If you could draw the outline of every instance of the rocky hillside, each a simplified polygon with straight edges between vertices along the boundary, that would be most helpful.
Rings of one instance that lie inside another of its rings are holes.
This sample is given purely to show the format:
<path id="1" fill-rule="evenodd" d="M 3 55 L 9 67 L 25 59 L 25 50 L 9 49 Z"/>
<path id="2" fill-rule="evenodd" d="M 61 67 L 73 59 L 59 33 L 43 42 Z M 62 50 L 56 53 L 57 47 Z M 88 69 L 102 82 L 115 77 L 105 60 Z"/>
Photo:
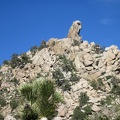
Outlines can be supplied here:
<path id="1" fill-rule="evenodd" d="M 63 95 L 64 103 L 59 104 L 57 109 L 58 113 L 54 120 L 111 120 L 120 120 L 120 51 L 117 46 L 113 45 L 107 48 L 102 48 L 98 45 L 93 42 L 88 44 L 88 41 L 82 40 L 82 36 L 79 36 L 81 28 L 81 21 L 75 21 L 70 28 L 68 34 L 67 38 L 59 39 L 55 38 L 51 38 L 48 42 L 42 41 L 41 46 L 34 46 L 27 52 L 21 55 L 13 54 L 10 61 L 5 60 L 0 68 L 0 120 L 4 119 L 7 120 L 18 120 L 18 109 L 20 96 L 18 91 L 19 87 L 26 82 L 31 82 L 38 78 L 43 77 L 54 80 L 55 81 L 57 90 Z"/>

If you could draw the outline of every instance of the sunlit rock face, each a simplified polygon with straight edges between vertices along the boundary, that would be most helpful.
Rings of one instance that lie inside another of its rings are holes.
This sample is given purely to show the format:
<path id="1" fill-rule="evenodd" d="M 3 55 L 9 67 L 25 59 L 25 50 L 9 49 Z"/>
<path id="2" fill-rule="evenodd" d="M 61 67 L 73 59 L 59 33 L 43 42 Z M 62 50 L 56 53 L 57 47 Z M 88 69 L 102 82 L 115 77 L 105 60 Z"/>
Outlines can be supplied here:
<path id="1" fill-rule="evenodd" d="M 77 20 L 73 22 L 72 25 L 69 30 L 68 35 L 67 37 L 75 40 L 80 40 L 81 42 L 82 37 L 80 35 L 79 37 L 80 31 L 82 28 L 81 22 L 78 20 Z"/>

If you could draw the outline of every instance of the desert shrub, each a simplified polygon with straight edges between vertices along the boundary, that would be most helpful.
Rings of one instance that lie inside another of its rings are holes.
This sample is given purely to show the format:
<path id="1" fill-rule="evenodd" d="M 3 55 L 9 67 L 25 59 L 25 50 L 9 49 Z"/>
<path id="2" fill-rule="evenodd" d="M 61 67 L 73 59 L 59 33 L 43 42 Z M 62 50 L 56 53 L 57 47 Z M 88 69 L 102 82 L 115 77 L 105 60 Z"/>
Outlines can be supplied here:
<path id="1" fill-rule="evenodd" d="M 70 79 L 71 82 L 77 82 L 81 79 L 74 73 L 72 73 Z"/>
<path id="2" fill-rule="evenodd" d="M 91 106 L 87 106 L 83 108 L 85 109 L 82 109 L 86 112 L 82 112 L 80 107 L 78 106 L 74 109 L 73 113 L 72 118 L 71 120 L 87 120 L 88 116 L 93 113 L 92 112 Z"/>
<path id="3" fill-rule="evenodd" d="M 72 44 L 72 46 L 79 46 L 80 45 L 80 41 L 76 40 L 74 40 Z"/>
<path id="4" fill-rule="evenodd" d="M 110 76 L 106 76 L 106 79 L 108 80 L 113 77 L 109 75 Z"/>
<path id="5" fill-rule="evenodd" d="M 42 40 L 41 44 L 38 49 L 38 50 L 42 50 L 43 48 L 47 48 L 49 46 L 46 45 L 46 41 L 44 40 Z"/>
<path id="6" fill-rule="evenodd" d="M 69 72 L 75 71 L 75 68 L 72 61 L 68 60 L 65 56 L 66 55 L 60 55 L 59 57 L 59 61 L 60 59 L 63 63 L 62 67 L 63 71 L 67 71 L 65 72 L 71 71 Z"/>
<path id="7" fill-rule="evenodd" d="M 53 78 L 57 79 L 61 79 L 65 77 L 64 76 L 60 69 L 59 68 L 57 69 L 53 72 Z"/>
<path id="8" fill-rule="evenodd" d="M 60 69 L 57 69 L 52 73 L 53 75 L 54 80 L 55 78 L 55 82 L 58 87 L 62 87 L 60 88 L 64 91 L 69 91 L 71 88 L 71 86 L 68 80 L 65 79 L 63 74 Z"/>
<path id="9" fill-rule="evenodd" d="M 120 86 L 116 85 L 118 86 L 113 86 L 112 91 L 111 89 L 111 93 L 115 94 L 116 95 L 120 95 Z"/>
<path id="10" fill-rule="evenodd" d="M 100 101 L 101 105 L 106 105 L 104 104 L 110 105 L 113 99 L 113 97 L 111 96 L 107 96 L 106 98 Z"/>
<path id="11" fill-rule="evenodd" d="M 19 80 L 16 78 L 14 78 L 9 81 L 14 83 L 14 85 L 18 85 L 19 84 Z"/>
<path id="12" fill-rule="evenodd" d="M 0 79 L 0 87 L 2 83 L 2 79 Z"/>
<path id="13" fill-rule="evenodd" d="M 95 44 L 93 48 L 96 54 L 99 54 L 104 52 L 105 51 L 105 47 L 101 47 L 100 45 L 96 44 Z"/>
<path id="14" fill-rule="evenodd" d="M 118 115 L 116 119 L 116 120 L 120 120 L 120 115 Z"/>
<path id="15" fill-rule="evenodd" d="M 77 106 L 74 110 L 73 112 L 72 119 L 70 120 L 84 120 L 86 118 L 86 114 L 81 111 L 80 107 Z"/>
<path id="16" fill-rule="evenodd" d="M 32 62 L 29 57 L 28 57 L 26 53 L 22 53 L 24 54 L 21 54 L 21 64 L 26 65 L 24 64 L 31 63 Z"/>
<path id="17" fill-rule="evenodd" d="M 37 77 L 35 78 L 39 78 L 44 76 L 43 75 L 39 73 L 37 73 Z"/>
<path id="18" fill-rule="evenodd" d="M 34 56 L 38 49 L 38 47 L 36 46 L 34 46 L 30 48 L 30 52 L 32 53 L 32 56 Z"/>
<path id="19" fill-rule="evenodd" d="M 12 58 L 10 62 L 10 65 L 12 68 L 21 67 L 21 68 L 24 67 L 25 64 L 30 63 L 31 63 L 31 61 L 27 55 L 26 54 L 26 53 L 22 54 L 20 55 L 22 56 L 18 56 L 18 54 L 14 54 L 13 53 Z"/>
<path id="20" fill-rule="evenodd" d="M 12 68 L 14 68 L 20 66 L 21 60 L 22 59 L 18 58 L 18 54 L 13 54 L 11 58 L 10 64 Z"/>
<path id="21" fill-rule="evenodd" d="M 0 113 L 0 120 L 4 120 L 4 118 Z"/>
<path id="22" fill-rule="evenodd" d="M 18 101 L 14 99 L 13 98 L 10 102 L 10 106 L 12 109 L 13 110 L 17 108 L 18 106 Z"/>
<path id="23" fill-rule="evenodd" d="M 79 103 L 81 107 L 85 105 L 89 99 L 89 98 L 85 92 L 81 92 L 79 98 Z"/>
<path id="24" fill-rule="evenodd" d="M 102 81 L 102 79 L 98 79 L 97 81 L 94 80 L 90 82 L 91 86 L 96 90 L 100 90 L 98 89 L 103 90 L 105 89 L 103 89 L 104 85 Z"/>
<path id="25" fill-rule="evenodd" d="M 85 111 L 86 116 L 92 114 L 92 110 L 90 105 L 88 105 L 82 109 Z"/>
<path id="26" fill-rule="evenodd" d="M 8 60 L 4 60 L 3 63 L 5 65 L 9 65 L 9 61 Z"/>
<path id="27" fill-rule="evenodd" d="M 53 77 L 56 81 L 56 84 L 59 86 L 61 86 L 63 82 L 64 76 L 60 69 L 59 68 L 57 69 L 56 70 L 52 72 Z"/>
<path id="28" fill-rule="evenodd" d="M 96 66 L 100 65 L 99 64 L 99 60 L 98 60 L 95 62 Z"/>
<path id="29" fill-rule="evenodd" d="M 109 118 L 105 115 L 101 115 L 96 119 L 101 120 L 109 120 Z"/>
<path id="30" fill-rule="evenodd" d="M 120 84 L 119 86 L 120 82 L 120 79 L 114 76 L 111 78 L 111 82 L 113 86 L 111 92 L 112 93 L 116 95 L 120 95 Z"/>
<path id="31" fill-rule="evenodd" d="M 71 86 L 68 80 L 64 80 L 64 84 L 62 84 L 62 90 L 65 91 L 70 91 L 71 87 Z"/>
<path id="32" fill-rule="evenodd" d="M 4 99 L 1 95 L 0 98 L 0 106 L 3 107 L 7 104 L 5 98 Z"/>

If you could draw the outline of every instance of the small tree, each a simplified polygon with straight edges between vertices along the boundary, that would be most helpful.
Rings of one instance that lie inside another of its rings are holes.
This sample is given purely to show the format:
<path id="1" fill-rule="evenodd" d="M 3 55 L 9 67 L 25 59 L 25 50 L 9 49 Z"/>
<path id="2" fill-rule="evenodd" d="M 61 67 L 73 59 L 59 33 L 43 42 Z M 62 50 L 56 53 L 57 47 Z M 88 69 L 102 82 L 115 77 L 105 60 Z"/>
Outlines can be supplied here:
<path id="1" fill-rule="evenodd" d="M 56 112 L 57 104 L 62 101 L 62 98 L 60 94 L 56 92 L 54 83 L 50 80 L 43 80 L 39 79 L 37 80 L 32 83 L 28 83 L 22 86 L 20 90 L 21 95 L 24 99 L 24 108 L 23 106 L 21 113 L 22 111 L 21 117 L 22 119 L 26 120 L 32 120 L 30 119 L 36 120 L 38 117 L 42 118 L 46 117 L 47 118 L 52 119 L 52 118 L 55 114 Z M 29 115 L 29 119 L 28 118 Z"/>
<path id="2" fill-rule="evenodd" d="M 82 92 L 81 91 L 79 98 L 79 102 L 81 107 L 85 105 L 89 99 L 89 98 L 86 93 Z"/>

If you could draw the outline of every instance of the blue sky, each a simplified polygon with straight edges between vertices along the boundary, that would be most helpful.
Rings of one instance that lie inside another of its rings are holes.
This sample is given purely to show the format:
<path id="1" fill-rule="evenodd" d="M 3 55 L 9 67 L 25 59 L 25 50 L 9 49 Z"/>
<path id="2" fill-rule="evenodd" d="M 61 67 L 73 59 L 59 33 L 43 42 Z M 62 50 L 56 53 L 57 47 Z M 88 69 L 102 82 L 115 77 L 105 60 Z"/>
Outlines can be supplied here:
<path id="1" fill-rule="evenodd" d="M 42 39 L 47 41 L 51 38 L 65 38 L 71 25 L 74 20 L 80 20 L 82 23 L 82 29 L 80 35 L 84 36 L 83 37 L 83 40 L 87 40 L 89 43 L 93 41 L 96 43 L 107 47 L 111 45 L 117 45 L 120 49 L 120 0 L 0 0 L 0 64 L 5 60 L 10 60 L 12 54 L 15 53 L 20 54 L 28 51 L 31 47 L 35 45 L 39 46 Z"/>

